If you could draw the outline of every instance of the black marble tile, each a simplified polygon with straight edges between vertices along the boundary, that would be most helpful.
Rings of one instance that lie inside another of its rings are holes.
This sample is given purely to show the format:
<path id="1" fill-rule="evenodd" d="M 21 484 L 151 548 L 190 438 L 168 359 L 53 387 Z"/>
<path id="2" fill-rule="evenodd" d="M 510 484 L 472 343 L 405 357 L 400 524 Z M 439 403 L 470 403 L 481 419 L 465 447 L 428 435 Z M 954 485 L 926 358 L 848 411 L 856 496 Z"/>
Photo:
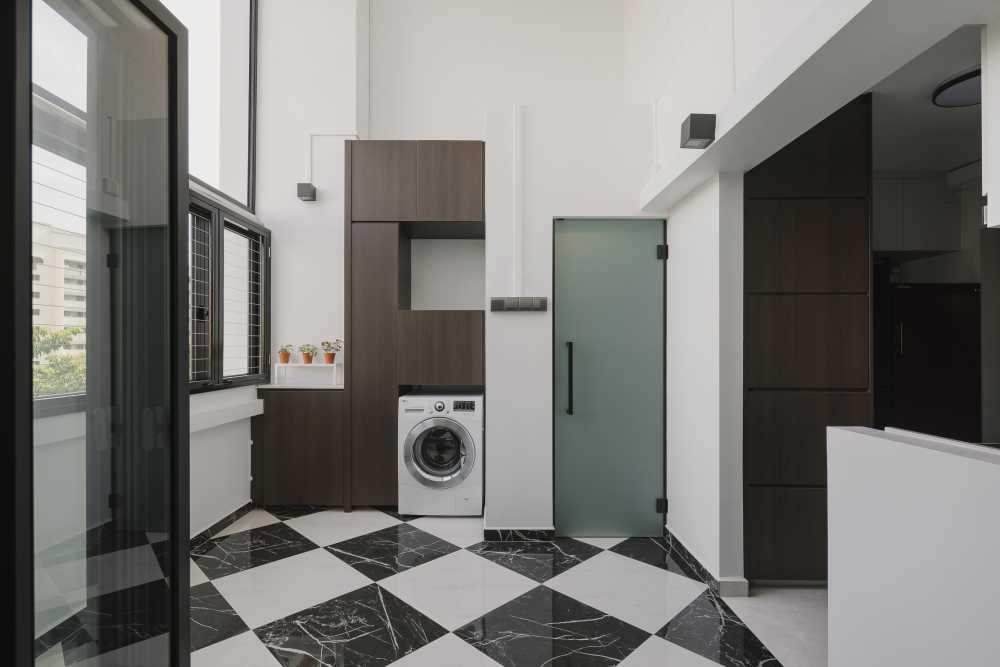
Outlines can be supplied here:
<path id="1" fill-rule="evenodd" d="M 722 599 L 709 589 L 697 598 L 655 634 L 726 667 L 781 667 L 779 662 L 753 633 Z"/>
<path id="2" fill-rule="evenodd" d="M 219 532 L 241 518 L 253 509 L 253 503 L 247 503 L 216 522 L 214 524 L 191 539 L 191 550 L 208 541 Z"/>
<path id="3" fill-rule="evenodd" d="M 249 628 L 210 581 L 190 588 L 190 650 L 194 651 L 244 632 Z"/>
<path id="4" fill-rule="evenodd" d="M 487 541 L 466 548 L 470 551 L 541 583 L 579 564 L 602 551 L 602 549 L 571 538 L 556 538 L 549 541 L 517 541 L 497 542 Z"/>
<path id="5" fill-rule="evenodd" d="M 512 529 L 506 530 L 486 529 L 484 532 L 484 540 L 493 542 L 506 541 L 548 541 L 553 539 L 555 535 L 553 530 L 522 530 Z"/>
<path id="6" fill-rule="evenodd" d="M 263 506 L 259 509 L 263 509 L 282 521 L 304 516 L 318 512 L 327 510 L 332 508 L 327 506 L 307 505 L 282 505 L 280 506 Z"/>
<path id="7" fill-rule="evenodd" d="M 249 569 L 315 549 L 316 545 L 284 523 L 277 523 L 265 527 L 255 528 L 209 540 L 200 545 L 192 548 L 191 557 L 209 578 L 213 579 Z"/>
<path id="8" fill-rule="evenodd" d="M 256 629 L 255 633 L 281 664 L 291 667 L 338 665 L 366 666 L 387 665 L 448 633 L 444 628 L 375 584 L 367 586 Z"/>
<path id="9" fill-rule="evenodd" d="M 537 665 L 571 666 L 613 665 L 624 659 L 651 635 L 646 632 L 542 585 L 455 631 L 456 635 L 501 664 L 510 666 Z"/>
<path id="10" fill-rule="evenodd" d="M 672 572 L 706 584 L 714 590 L 718 590 L 718 583 L 685 548 L 677 549 L 678 541 L 667 538 L 641 537 L 643 538 L 630 538 L 612 547 L 610 551 Z"/>
<path id="11" fill-rule="evenodd" d="M 165 578 L 170 578 L 170 561 L 171 541 L 161 541 L 149 544 L 156 558 L 162 573 Z"/>
<path id="12" fill-rule="evenodd" d="M 421 515 L 399 514 L 397 506 L 374 506 L 373 509 L 376 509 L 397 519 L 405 522 L 420 518 Z"/>
<path id="13" fill-rule="evenodd" d="M 86 632 L 77 632 L 71 639 L 62 641 L 64 661 L 68 665 L 142 641 L 161 635 L 169 631 L 171 607 L 169 589 L 164 579 L 89 599 L 86 607 L 76 615 Z"/>
<path id="14" fill-rule="evenodd" d="M 458 551 L 459 547 L 408 524 L 403 523 L 325 547 L 328 551 L 375 581 L 412 568 L 453 552 Z"/>

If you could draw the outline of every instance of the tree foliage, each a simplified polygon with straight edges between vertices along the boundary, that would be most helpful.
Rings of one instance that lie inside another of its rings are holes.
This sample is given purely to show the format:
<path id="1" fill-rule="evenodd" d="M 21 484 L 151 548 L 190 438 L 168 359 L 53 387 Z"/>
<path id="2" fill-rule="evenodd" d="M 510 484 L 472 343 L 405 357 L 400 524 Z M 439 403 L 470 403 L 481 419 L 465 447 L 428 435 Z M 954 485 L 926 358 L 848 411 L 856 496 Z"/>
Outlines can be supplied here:
<path id="1" fill-rule="evenodd" d="M 36 398 L 47 396 L 81 393 L 86 389 L 86 354 L 65 352 L 76 336 L 83 332 L 82 328 L 72 327 L 60 329 L 34 325 L 32 332 L 33 344 L 33 394 Z"/>

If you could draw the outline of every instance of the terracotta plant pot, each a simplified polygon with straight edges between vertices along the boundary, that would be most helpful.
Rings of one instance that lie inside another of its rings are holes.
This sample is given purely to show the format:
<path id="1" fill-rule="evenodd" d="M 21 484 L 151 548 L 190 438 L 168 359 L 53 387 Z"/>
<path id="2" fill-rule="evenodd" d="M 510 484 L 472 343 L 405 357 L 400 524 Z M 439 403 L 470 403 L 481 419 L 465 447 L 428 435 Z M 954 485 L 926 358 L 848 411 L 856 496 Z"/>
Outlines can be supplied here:
<path id="1" fill-rule="evenodd" d="M 313 361 L 313 354 L 305 353 L 303 351 L 302 356 L 302 363 L 307 364 L 311 364 Z"/>
<path id="2" fill-rule="evenodd" d="M 329 364 L 333 364 L 335 361 L 336 352 L 324 352 L 324 363 Z"/>
<path id="3" fill-rule="evenodd" d="M 287 364 L 290 362 L 290 358 L 291 352 L 279 352 L 279 363 L 283 364 Z"/>

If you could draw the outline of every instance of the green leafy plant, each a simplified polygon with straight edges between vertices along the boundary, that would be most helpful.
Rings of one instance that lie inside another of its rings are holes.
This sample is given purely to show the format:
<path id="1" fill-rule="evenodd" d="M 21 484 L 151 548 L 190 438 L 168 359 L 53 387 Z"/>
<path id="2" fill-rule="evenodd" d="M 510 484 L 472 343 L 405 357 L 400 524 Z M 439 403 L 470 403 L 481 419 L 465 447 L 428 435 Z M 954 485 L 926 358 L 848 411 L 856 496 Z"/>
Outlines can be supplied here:
<path id="1" fill-rule="evenodd" d="M 294 346 L 290 344 L 285 344 L 278 348 L 279 353 L 290 353 L 294 351 Z"/>
<path id="2" fill-rule="evenodd" d="M 338 338 L 333 341 L 322 341 L 320 345 L 325 353 L 334 353 L 342 351 L 343 347 L 343 340 L 340 338 Z"/>
<path id="3" fill-rule="evenodd" d="M 304 344 L 299 346 L 299 353 L 309 355 L 314 355 L 318 352 L 318 348 L 311 344 Z"/>
<path id="4" fill-rule="evenodd" d="M 34 326 L 32 330 L 33 396 L 37 398 L 50 396 L 83 393 L 86 389 L 86 354 L 62 352 L 72 344 L 75 337 L 83 332 L 83 328 L 73 327 L 58 329 L 40 326 Z"/>

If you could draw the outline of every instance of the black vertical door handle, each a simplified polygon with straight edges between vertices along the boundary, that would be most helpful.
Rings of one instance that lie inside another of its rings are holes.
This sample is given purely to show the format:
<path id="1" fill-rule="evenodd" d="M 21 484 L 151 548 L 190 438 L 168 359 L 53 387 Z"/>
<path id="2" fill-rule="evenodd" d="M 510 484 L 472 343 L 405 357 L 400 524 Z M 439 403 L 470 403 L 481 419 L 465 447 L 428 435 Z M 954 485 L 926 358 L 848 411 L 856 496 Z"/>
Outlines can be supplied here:
<path id="1" fill-rule="evenodd" d="M 568 403 L 566 411 L 566 414 L 570 415 L 574 415 L 574 401 L 573 392 L 574 388 L 573 375 L 573 365 L 574 361 L 573 356 L 573 342 L 568 341 L 566 342 L 568 357 Z"/>

